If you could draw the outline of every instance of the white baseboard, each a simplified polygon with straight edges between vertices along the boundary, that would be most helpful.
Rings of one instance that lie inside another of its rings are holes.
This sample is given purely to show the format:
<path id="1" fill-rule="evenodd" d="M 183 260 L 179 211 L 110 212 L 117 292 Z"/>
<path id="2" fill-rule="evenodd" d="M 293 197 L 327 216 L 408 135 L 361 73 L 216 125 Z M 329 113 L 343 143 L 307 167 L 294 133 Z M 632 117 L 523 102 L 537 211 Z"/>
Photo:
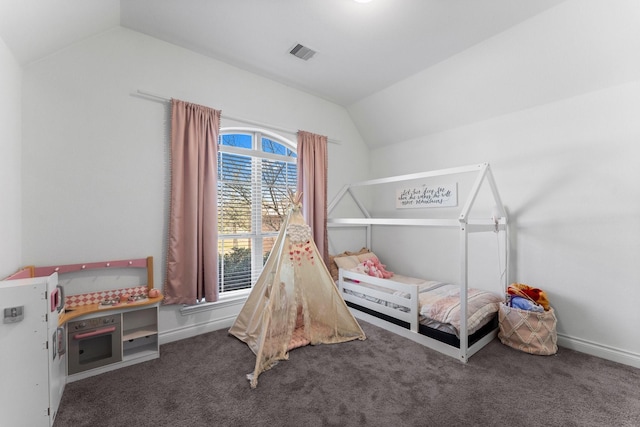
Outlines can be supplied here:
<path id="1" fill-rule="evenodd" d="M 598 357 L 637 368 L 640 368 L 640 354 L 634 353 L 585 340 L 565 335 L 558 333 L 558 345 L 562 347 L 570 349 Z"/>
<path id="2" fill-rule="evenodd" d="M 196 336 L 202 334 L 222 329 L 227 329 L 231 327 L 237 316 L 236 314 L 230 316 L 219 318 L 213 321 L 204 322 L 197 324 L 192 324 L 181 328 L 177 328 L 159 333 L 159 341 L 160 345 Z"/>

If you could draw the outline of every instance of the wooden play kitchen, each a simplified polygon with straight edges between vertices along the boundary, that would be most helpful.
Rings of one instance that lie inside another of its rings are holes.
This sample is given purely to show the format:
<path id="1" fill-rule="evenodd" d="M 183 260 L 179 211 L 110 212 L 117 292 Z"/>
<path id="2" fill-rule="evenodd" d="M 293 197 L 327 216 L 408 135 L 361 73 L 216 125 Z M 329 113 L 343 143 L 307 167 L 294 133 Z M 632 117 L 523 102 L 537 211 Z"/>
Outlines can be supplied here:
<path id="1" fill-rule="evenodd" d="M 127 269 L 146 269 L 146 284 L 119 289 L 103 290 L 97 289 L 92 292 L 71 295 L 71 289 L 66 288 L 63 307 L 58 318 L 58 326 L 64 330 L 64 339 L 59 338 L 57 346 L 65 345 L 67 358 L 67 383 L 135 364 L 154 359 L 159 357 L 158 323 L 159 304 L 164 296 L 153 285 L 153 257 L 136 259 L 98 262 L 40 267 L 34 266 L 26 267 L 8 278 L 13 279 L 36 277 L 46 277 L 56 274 L 62 280 L 80 272 L 96 270 L 96 274 L 105 275 L 121 273 Z"/>

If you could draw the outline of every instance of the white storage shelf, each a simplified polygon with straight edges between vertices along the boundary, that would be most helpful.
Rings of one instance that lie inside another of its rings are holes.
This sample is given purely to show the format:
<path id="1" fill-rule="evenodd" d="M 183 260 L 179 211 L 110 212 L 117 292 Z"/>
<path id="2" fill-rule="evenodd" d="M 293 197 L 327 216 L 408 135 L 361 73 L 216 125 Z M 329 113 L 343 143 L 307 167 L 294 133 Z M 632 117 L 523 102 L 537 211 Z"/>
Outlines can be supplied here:
<path id="1" fill-rule="evenodd" d="M 127 361 L 140 358 L 145 358 L 158 353 L 159 349 L 157 319 L 157 306 L 131 311 L 122 312 L 122 321 L 123 361 Z"/>
<path id="2" fill-rule="evenodd" d="M 138 328 L 130 330 L 125 331 L 122 338 L 123 342 L 125 342 L 130 340 L 134 340 L 138 338 L 151 336 L 153 335 L 157 335 L 157 328 L 147 327 L 141 327 L 143 328 Z"/>

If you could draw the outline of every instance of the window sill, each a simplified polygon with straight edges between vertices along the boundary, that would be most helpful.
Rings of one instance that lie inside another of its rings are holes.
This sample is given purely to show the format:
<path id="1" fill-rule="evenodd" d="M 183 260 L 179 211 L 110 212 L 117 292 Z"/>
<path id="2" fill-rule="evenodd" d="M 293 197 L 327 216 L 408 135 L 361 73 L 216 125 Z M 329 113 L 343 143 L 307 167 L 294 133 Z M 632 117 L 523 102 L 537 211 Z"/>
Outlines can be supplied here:
<path id="1" fill-rule="evenodd" d="M 205 302 L 197 304 L 183 306 L 180 310 L 181 315 L 184 316 L 213 310 L 231 306 L 244 304 L 249 294 L 249 291 L 244 291 L 233 294 L 235 295 L 224 296 L 215 302 Z"/>

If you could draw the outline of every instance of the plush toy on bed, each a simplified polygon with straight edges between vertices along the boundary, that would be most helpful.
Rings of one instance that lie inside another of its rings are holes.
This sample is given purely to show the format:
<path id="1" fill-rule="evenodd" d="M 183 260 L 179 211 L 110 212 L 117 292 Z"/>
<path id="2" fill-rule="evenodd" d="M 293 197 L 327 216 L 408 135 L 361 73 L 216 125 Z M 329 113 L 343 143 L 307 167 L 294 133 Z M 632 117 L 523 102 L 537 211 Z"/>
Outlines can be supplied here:
<path id="1" fill-rule="evenodd" d="M 381 278 L 389 278 L 393 276 L 393 273 L 386 270 L 386 265 L 380 263 L 379 259 L 376 257 L 372 257 L 365 260 L 356 267 L 356 271 L 366 274 L 370 276 Z"/>
<path id="2" fill-rule="evenodd" d="M 525 284 L 516 283 L 512 283 L 507 290 L 508 294 L 513 295 L 519 295 L 524 294 L 536 303 L 542 306 L 546 312 L 550 307 L 549 301 L 544 291 L 538 288 L 535 288 Z"/>

